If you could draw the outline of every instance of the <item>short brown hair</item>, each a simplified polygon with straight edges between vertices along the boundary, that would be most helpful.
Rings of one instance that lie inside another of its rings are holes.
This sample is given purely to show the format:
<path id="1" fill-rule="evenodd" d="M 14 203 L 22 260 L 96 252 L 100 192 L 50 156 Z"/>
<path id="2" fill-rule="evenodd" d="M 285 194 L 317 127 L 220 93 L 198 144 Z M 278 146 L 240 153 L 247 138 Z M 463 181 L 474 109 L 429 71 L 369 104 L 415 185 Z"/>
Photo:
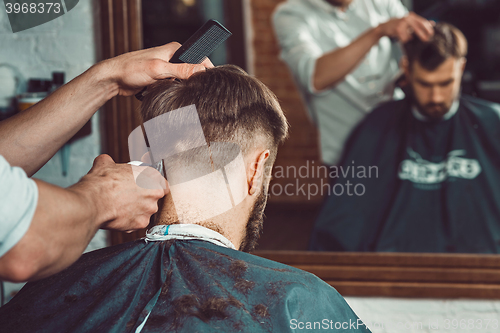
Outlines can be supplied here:
<path id="1" fill-rule="evenodd" d="M 404 45 L 405 52 L 411 67 L 416 60 L 423 68 L 430 71 L 434 70 L 438 67 L 450 57 L 461 58 L 466 56 L 468 51 L 468 45 L 467 40 L 461 31 L 454 26 L 448 23 L 440 22 L 435 25 L 434 30 L 434 34 L 429 41 L 425 42 L 416 36 Z"/>
<path id="2" fill-rule="evenodd" d="M 196 106 L 205 137 L 207 142 L 233 142 L 240 146 L 244 155 L 248 152 L 251 147 L 255 147 L 256 141 L 264 139 L 264 143 L 270 151 L 270 156 L 267 165 L 272 165 L 276 157 L 278 145 L 284 142 L 288 134 L 288 123 L 275 95 L 261 82 L 238 67 L 233 65 L 226 65 L 208 69 L 204 72 L 197 73 L 185 80 L 161 80 L 148 88 L 141 106 L 141 115 L 144 122 L 170 111 L 193 104 Z"/>

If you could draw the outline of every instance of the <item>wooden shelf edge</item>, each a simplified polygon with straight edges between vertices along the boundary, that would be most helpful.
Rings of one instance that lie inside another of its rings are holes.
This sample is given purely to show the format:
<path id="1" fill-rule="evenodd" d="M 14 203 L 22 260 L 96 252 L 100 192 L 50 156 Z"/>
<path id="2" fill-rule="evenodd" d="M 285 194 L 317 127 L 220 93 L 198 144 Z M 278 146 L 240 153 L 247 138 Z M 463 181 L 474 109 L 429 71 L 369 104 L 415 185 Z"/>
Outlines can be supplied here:
<path id="1" fill-rule="evenodd" d="M 490 285 L 452 284 L 425 283 L 367 282 L 339 281 L 325 281 L 337 290 L 342 296 L 361 297 L 386 297 L 409 298 L 452 299 L 460 298 L 475 299 L 500 299 L 500 285 Z"/>

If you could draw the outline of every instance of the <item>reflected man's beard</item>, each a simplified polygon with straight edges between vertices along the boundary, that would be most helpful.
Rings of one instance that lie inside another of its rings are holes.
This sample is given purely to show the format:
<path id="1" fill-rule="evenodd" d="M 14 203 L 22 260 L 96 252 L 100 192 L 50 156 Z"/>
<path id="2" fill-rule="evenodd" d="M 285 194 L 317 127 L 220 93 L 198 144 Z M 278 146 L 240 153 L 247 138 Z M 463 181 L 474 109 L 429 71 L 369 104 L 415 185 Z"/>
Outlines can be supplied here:
<path id="1" fill-rule="evenodd" d="M 267 192 L 265 187 L 263 186 L 258 197 L 255 202 L 252 210 L 249 216 L 245 231 L 245 236 L 239 248 L 240 251 L 246 252 L 250 252 L 254 250 L 261 235 L 263 227 L 263 222 L 264 210 L 267 203 Z"/>
<path id="2" fill-rule="evenodd" d="M 429 103 L 423 106 L 417 104 L 417 106 L 420 112 L 431 120 L 434 121 L 438 121 L 442 119 L 448 113 L 450 108 L 444 103 Z"/>
<path id="3" fill-rule="evenodd" d="M 420 104 L 416 98 L 412 88 L 410 91 L 410 97 L 412 102 L 417 108 L 420 113 L 432 121 L 438 121 L 442 120 L 445 115 L 450 111 L 451 105 L 449 106 L 444 103 L 428 103 L 424 105 Z"/>

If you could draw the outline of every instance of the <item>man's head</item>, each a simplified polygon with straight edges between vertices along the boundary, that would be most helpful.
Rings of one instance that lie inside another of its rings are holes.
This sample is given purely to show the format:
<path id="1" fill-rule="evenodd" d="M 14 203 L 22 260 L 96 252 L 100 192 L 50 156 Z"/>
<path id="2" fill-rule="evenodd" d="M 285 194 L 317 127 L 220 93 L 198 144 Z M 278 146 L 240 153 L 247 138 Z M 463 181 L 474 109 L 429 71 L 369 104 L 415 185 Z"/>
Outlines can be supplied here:
<path id="1" fill-rule="evenodd" d="M 423 42 L 418 38 L 414 38 L 404 45 L 406 56 L 403 60 L 403 67 L 410 86 L 414 104 L 422 114 L 432 120 L 440 120 L 450 109 L 453 103 L 459 96 L 462 75 L 465 67 L 467 51 L 467 41 L 464 35 L 455 27 L 446 23 L 436 23 L 435 28 L 435 35 L 427 42 Z"/>
<path id="2" fill-rule="evenodd" d="M 241 149 L 245 166 L 243 174 L 246 196 L 241 203 L 226 213 L 200 223 L 223 234 L 242 250 L 249 251 L 254 247 L 262 228 L 263 211 L 266 205 L 271 169 L 276 157 L 278 147 L 288 135 L 288 125 L 285 117 L 275 96 L 265 85 L 236 66 L 227 65 L 205 70 L 206 72 L 197 73 L 185 80 L 165 80 L 158 82 L 148 89 L 141 107 L 141 114 L 145 122 L 168 112 L 194 104 L 196 108 L 206 142 L 211 143 L 236 143 Z M 155 223 L 166 224 L 178 223 L 172 197 L 168 195 L 155 218 Z M 198 155 L 189 157 L 195 165 L 202 158 Z M 213 145 L 209 149 L 213 154 L 219 145 Z"/>

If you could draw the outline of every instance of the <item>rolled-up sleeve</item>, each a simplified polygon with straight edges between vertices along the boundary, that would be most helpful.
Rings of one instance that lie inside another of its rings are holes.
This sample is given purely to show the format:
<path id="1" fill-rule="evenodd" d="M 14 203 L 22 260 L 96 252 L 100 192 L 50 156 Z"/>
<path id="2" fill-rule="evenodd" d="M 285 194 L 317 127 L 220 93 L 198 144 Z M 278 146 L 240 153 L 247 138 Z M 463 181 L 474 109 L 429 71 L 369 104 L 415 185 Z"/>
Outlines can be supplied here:
<path id="1" fill-rule="evenodd" d="M 32 179 L 28 178 L 24 170 L 18 167 L 11 167 L 4 157 L 0 156 L 0 257 L 10 250 L 24 236 L 30 225 L 36 209 L 38 198 L 38 189 L 36 184 Z"/>
<path id="2" fill-rule="evenodd" d="M 408 15 L 408 11 L 406 7 L 402 4 L 401 0 L 382 0 L 387 9 L 390 18 L 401 18 L 407 15 Z"/>
<path id="3" fill-rule="evenodd" d="M 320 93 L 313 87 L 313 76 L 317 59 L 324 54 L 318 43 L 311 34 L 312 27 L 305 20 L 302 16 L 295 12 L 278 7 L 273 16 L 273 24 L 281 49 L 281 58 L 289 67 L 296 79 L 303 89 L 312 94 Z"/>

